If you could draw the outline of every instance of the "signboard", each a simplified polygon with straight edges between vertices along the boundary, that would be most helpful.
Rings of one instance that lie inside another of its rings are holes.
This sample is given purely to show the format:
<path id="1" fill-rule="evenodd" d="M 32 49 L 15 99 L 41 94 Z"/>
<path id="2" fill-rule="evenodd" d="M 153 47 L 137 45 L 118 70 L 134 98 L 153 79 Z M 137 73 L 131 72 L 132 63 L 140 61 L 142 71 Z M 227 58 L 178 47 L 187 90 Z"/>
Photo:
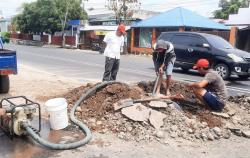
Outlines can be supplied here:
<path id="1" fill-rule="evenodd" d="M 105 35 L 109 32 L 107 31 L 95 31 L 95 34 L 98 35 Z"/>

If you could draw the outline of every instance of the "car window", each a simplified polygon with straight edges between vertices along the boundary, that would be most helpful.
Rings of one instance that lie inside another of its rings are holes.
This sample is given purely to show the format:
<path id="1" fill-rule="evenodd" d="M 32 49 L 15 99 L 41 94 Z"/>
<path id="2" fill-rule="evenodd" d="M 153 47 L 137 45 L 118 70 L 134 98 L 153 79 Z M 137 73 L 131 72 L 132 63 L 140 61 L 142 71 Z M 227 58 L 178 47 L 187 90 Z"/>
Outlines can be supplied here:
<path id="1" fill-rule="evenodd" d="M 223 38 L 216 36 L 214 36 L 210 35 L 212 36 L 207 36 L 207 39 L 212 46 L 216 48 L 229 49 L 233 49 L 233 46 L 225 40 Z"/>
<path id="2" fill-rule="evenodd" d="M 189 44 L 189 46 L 198 47 L 203 47 L 203 44 L 208 42 L 205 41 L 205 40 L 200 37 L 196 36 L 189 36 L 188 39 L 189 37 L 189 41 L 191 41 Z"/>
<path id="3" fill-rule="evenodd" d="M 202 47 L 203 45 L 203 43 L 208 43 L 205 40 L 197 36 L 190 36 L 180 35 L 176 35 L 175 37 L 174 35 L 173 42 L 175 44 L 177 44 L 187 46 L 198 47 Z"/>
<path id="4" fill-rule="evenodd" d="M 159 38 L 160 39 L 167 41 L 168 41 L 170 35 L 165 33 L 166 34 L 161 34 Z"/>
<path id="5" fill-rule="evenodd" d="M 188 37 L 189 36 L 181 35 L 175 35 L 172 40 L 172 43 L 175 44 L 187 46 L 190 44 Z"/>

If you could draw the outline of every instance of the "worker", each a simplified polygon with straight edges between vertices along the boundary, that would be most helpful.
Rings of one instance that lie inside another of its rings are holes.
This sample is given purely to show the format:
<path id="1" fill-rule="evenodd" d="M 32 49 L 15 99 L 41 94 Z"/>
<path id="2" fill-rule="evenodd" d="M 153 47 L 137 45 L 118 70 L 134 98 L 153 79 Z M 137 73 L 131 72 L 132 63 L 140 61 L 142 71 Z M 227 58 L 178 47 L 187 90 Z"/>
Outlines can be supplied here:
<path id="1" fill-rule="evenodd" d="M 170 86 L 174 64 L 176 57 L 173 44 L 167 41 L 161 40 L 159 40 L 155 45 L 155 46 L 153 54 L 153 59 L 156 75 L 160 77 L 159 78 L 156 89 L 156 95 L 161 95 L 160 92 L 161 85 L 163 78 L 164 71 L 165 71 L 166 77 L 166 90 L 165 94 L 166 96 L 170 96 Z"/>
<path id="2" fill-rule="evenodd" d="M 5 115 L 6 111 L 5 109 L 1 108 L 0 109 L 0 116 L 1 116 Z"/>
<path id="3" fill-rule="evenodd" d="M 116 77 L 119 69 L 120 61 L 120 56 L 121 48 L 123 47 L 124 43 L 124 36 L 126 33 L 124 24 L 120 24 L 117 29 L 118 30 L 107 33 L 103 40 L 105 49 L 104 51 L 105 61 L 105 70 L 103 76 L 103 81 L 109 81 L 116 80 Z"/>
<path id="4" fill-rule="evenodd" d="M 199 73 L 206 76 L 199 82 L 192 83 L 188 85 L 198 99 L 210 107 L 211 110 L 216 111 L 220 111 L 225 107 L 227 98 L 227 94 L 226 87 L 224 81 L 220 75 L 217 72 L 210 68 L 209 61 L 206 59 L 199 59 L 193 69 L 198 70 Z"/>

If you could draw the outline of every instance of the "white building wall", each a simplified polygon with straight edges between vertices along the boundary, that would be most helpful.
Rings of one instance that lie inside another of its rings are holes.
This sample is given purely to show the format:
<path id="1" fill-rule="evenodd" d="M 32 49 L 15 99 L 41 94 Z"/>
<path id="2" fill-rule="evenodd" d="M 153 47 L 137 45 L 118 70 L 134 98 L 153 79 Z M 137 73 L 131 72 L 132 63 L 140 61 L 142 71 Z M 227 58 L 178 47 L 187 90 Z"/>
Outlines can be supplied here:
<path id="1" fill-rule="evenodd" d="M 233 14 L 229 15 L 229 19 L 228 20 L 226 23 L 226 25 L 250 25 L 250 8 L 240 8 L 238 12 L 238 14 Z"/>

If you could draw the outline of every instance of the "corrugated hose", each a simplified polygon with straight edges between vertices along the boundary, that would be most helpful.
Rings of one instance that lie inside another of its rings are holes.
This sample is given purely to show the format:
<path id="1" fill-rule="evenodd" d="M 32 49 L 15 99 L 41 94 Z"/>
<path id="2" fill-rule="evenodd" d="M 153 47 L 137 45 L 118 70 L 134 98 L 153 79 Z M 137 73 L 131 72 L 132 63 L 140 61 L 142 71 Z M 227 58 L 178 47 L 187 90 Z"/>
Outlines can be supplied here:
<path id="1" fill-rule="evenodd" d="M 73 149 L 82 146 L 86 144 L 91 140 L 92 136 L 90 129 L 83 123 L 76 119 L 75 114 L 76 109 L 83 101 L 87 99 L 94 94 L 99 90 L 106 87 L 107 86 L 113 84 L 122 84 L 128 86 L 127 84 L 115 81 L 111 81 L 107 82 L 103 82 L 94 86 L 86 91 L 84 91 L 82 96 L 80 98 L 74 105 L 70 112 L 70 119 L 75 125 L 79 126 L 82 132 L 85 133 L 86 136 L 82 139 L 76 142 L 65 144 L 60 144 L 52 143 L 42 138 L 34 131 L 32 129 L 28 123 L 24 122 L 23 121 L 22 126 L 33 139 L 34 140 L 38 143 L 48 148 L 55 150 L 64 150 Z"/>

